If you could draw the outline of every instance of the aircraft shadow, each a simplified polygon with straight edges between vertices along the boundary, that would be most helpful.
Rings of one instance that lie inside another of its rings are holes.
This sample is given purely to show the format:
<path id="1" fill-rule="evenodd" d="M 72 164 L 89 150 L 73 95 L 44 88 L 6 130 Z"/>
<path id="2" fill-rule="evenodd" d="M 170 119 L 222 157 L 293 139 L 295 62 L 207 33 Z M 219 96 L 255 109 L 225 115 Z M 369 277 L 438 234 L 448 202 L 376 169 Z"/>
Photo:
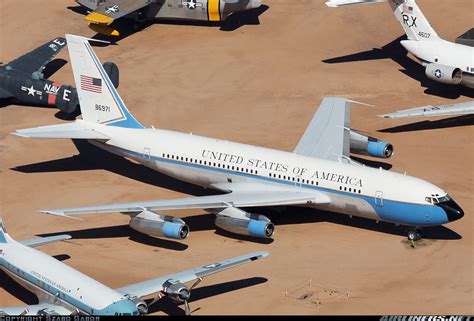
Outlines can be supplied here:
<path id="1" fill-rule="evenodd" d="M 24 173 L 66 172 L 73 171 L 100 170 L 105 170 L 143 183 L 175 191 L 196 196 L 218 194 L 216 191 L 211 190 L 178 180 L 150 169 L 142 165 L 133 162 L 126 159 L 103 150 L 83 140 L 72 140 L 78 150 L 79 154 L 70 157 L 31 164 L 19 166 L 12 168 L 12 170 Z"/>
<path id="2" fill-rule="evenodd" d="M 426 88 L 424 92 L 430 95 L 453 99 L 463 96 L 474 98 L 474 92 L 468 88 L 458 85 L 457 86 L 444 84 L 428 79 L 425 74 L 425 69 L 422 65 L 408 57 L 408 52 L 400 43 L 401 40 L 405 40 L 407 36 L 403 35 L 380 48 L 374 48 L 370 50 L 342 56 L 321 60 L 325 63 L 334 64 L 352 62 L 385 59 L 391 59 L 402 67 L 401 72 L 419 82 L 422 87 Z"/>
<path id="3" fill-rule="evenodd" d="M 65 261 L 71 258 L 69 255 L 65 254 L 61 254 L 59 255 L 55 255 L 51 257 L 53 257 L 59 261 Z"/>
<path id="4" fill-rule="evenodd" d="M 50 77 L 65 65 L 67 64 L 67 61 L 63 59 L 58 58 L 49 62 L 42 71 L 44 79 L 48 79 Z"/>
<path id="5" fill-rule="evenodd" d="M 201 309 L 193 307 L 193 302 L 196 302 L 200 300 L 226 293 L 262 284 L 268 281 L 266 278 L 258 277 L 254 277 L 232 281 L 206 286 L 198 287 L 192 290 L 189 301 L 191 309 L 191 313 Z M 154 313 L 161 311 L 169 315 L 182 315 L 185 313 L 183 309 L 170 299 L 168 297 L 164 297 L 149 308 L 149 313 Z M 149 304 L 151 300 L 147 300 Z"/>
<path id="6" fill-rule="evenodd" d="M 40 303 L 35 294 L 29 291 L 13 280 L 12 278 L 2 271 L 0 271 L 0 288 L 4 289 L 7 293 L 28 305 L 32 305 Z"/>
<path id="7" fill-rule="evenodd" d="M 396 126 L 379 130 L 377 131 L 382 132 L 394 133 L 414 131 L 432 130 L 436 129 L 456 127 L 469 126 L 474 125 L 474 114 L 464 115 L 446 118 L 438 120 L 431 121 L 429 120 L 425 120 L 413 123 Z"/>
<path id="8" fill-rule="evenodd" d="M 261 5 L 260 7 L 244 11 L 232 13 L 224 22 L 194 21 L 166 19 L 155 19 L 143 22 L 137 25 L 133 20 L 125 18 L 118 19 L 111 24 L 110 27 L 120 31 L 120 36 L 109 36 L 100 34 L 96 34 L 93 39 L 108 41 L 113 44 L 119 43 L 119 41 L 145 29 L 152 25 L 157 24 L 173 25 L 192 26 L 215 27 L 219 27 L 221 31 L 234 31 L 245 25 L 260 25 L 259 16 L 270 8 L 266 5 Z M 88 15 L 88 9 L 81 6 L 77 6 L 73 7 L 68 7 L 68 9 L 76 13 L 84 15 Z"/>
<path id="9" fill-rule="evenodd" d="M 158 247 L 170 250 L 179 251 L 185 251 L 189 246 L 169 239 L 156 238 L 133 230 L 127 225 L 118 225 L 120 226 L 115 226 L 92 228 L 78 230 L 64 231 L 52 233 L 47 233 L 38 235 L 36 236 L 43 237 L 55 236 L 65 234 L 72 236 L 72 240 L 85 239 L 92 239 L 113 238 L 128 237 L 131 241 L 155 247 Z"/>

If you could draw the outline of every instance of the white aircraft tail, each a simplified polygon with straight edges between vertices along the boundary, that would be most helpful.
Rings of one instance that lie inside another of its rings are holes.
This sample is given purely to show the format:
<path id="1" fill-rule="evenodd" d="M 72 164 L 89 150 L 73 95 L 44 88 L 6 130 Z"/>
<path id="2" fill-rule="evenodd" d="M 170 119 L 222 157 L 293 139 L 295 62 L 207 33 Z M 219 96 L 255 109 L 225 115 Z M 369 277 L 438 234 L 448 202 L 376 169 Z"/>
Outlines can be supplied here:
<path id="1" fill-rule="evenodd" d="M 422 41 L 439 40 L 439 37 L 426 18 L 414 0 L 330 0 L 325 3 L 329 7 L 336 7 L 347 6 L 357 4 L 370 4 L 388 1 L 397 19 L 400 23 L 406 34 L 409 40 L 413 40 Z"/>
<path id="2" fill-rule="evenodd" d="M 0 217 L 0 243 L 8 243 L 11 239 L 8 234 L 5 227 L 2 219 Z"/>
<path id="3" fill-rule="evenodd" d="M 414 0 L 388 0 L 389 3 L 397 19 L 403 28 L 409 40 L 425 41 L 439 40 L 439 36 L 430 24 Z"/>
<path id="4" fill-rule="evenodd" d="M 129 128 L 144 128 L 129 112 L 104 69 L 89 43 L 88 39 L 83 37 L 67 34 L 66 36 L 71 63 L 79 99 L 83 121 L 103 124 L 109 126 L 115 126 Z"/>

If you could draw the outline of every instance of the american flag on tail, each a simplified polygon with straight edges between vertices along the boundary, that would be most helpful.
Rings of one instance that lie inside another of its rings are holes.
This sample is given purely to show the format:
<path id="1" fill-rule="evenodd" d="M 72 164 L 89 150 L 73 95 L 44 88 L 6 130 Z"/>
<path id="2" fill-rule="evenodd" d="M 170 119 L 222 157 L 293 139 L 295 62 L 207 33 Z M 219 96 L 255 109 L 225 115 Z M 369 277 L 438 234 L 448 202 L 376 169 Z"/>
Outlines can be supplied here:
<path id="1" fill-rule="evenodd" d="M 102 81 L 100 78 L 96 78 L 84 75 L 80 75 L 80 85 L 82 90 L 88 91 L 96 93 L 101 93 L 102 91 Z"/>
<path id="2" fill-rule="evenodd" d="M 403 13 L 406 13 L 413 14 L 413 7 L 406 4 L 403 4 Z"/>

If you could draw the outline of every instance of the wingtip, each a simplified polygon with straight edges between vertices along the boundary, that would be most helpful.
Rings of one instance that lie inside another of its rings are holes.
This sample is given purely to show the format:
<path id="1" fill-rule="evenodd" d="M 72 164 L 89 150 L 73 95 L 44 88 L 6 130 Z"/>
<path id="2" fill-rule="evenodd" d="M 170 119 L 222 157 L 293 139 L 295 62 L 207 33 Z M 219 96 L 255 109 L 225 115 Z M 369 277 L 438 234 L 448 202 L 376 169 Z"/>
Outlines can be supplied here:
<path id="1" fill-rule="evenodd" d="M 61 216 L 65 216 L 64 212 L 60 210 L 39 210 L 38 212 L 45 214 L 52 215 Z"/>
<path id="2" fill-rule="evenodd" d="M 11 134 L 19 137 L 23 137 L 28 138 L 28 136 L 24 134 L 19 130 L 17 130 L 11 133 Z"/>

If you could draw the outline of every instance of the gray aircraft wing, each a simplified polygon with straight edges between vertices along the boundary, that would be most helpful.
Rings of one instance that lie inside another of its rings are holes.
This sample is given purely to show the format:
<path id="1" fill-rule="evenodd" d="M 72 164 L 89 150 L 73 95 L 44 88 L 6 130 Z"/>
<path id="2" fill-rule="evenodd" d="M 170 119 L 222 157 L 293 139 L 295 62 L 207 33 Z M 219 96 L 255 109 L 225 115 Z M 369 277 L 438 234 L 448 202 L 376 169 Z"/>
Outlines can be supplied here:
<path id="1" fill-rule="evenodd" d="M 145 210 L 156 210 L 160 211 L 165 210 L 202 209 L 224 209 L 230 207 L 244 208 L 249 207 L 272 206 L 315 204 L 326 204 L 330 203 L 329 197 L 318 191 L 303 191 L 296 189 L 273 188 L 265 185 L 260 185 L 261 188 L 245 188 L 244 186 L 226 194 L 194 197 L 166 200 L 157 200 L 137 202 L 112 204 L 75 208 L 44 210 L 40 211 L 46 214 L 61 216 L 101 213 L 130 213 L 139 212 Z"/>
<path id="2" fill-rule="evenodd" d="M 381 115 L 379 115 L 380 117 L 393 119 L 400 118 L 426 117 L 437 116 L 450 116 L 459 115 L 474 114 L 474 101 L 465 102 L 456 104 L 443 105 L 434 107 L 432 106 L 428 106 L 418 107 Z"/>
<path id="3" fill-rule="evenodd" d="M 33 248 L 53 243 L 57 242 L 71 239 L 71 235 L 59 235 L 57 236 L 45 237 L 34 239 L 29 240 L 25 240 L 18 242 L 26 246 L 32 247 Z"/>
<path id="4" fill-rule="evenodd" d="M 328 97 L 323 99 L 319 107 L 296 147 L 294 152 L 298 154 L 318 158 L 336 161 L 344 161 L 349 159 L 350 149 L 350 101 L 344 98 Z"/>
<path id="5" fill-rule="evenodd" d="M 27 73 L 32 74 L 36 72 L 40 73 L 49 62 L 58 54 L 60 50 L 66 46 L 66 38 L 58 37 L 27 53 L 11 61 L 5 66 L 7 70 L 10 68 Z"/>
<path id="6" fill-rule="evenodd" d="M 99 5 L 95 10 L 85 17 L 85 20 L 93 23 L 102 24 L 110 24 L 116 19 L 120 18 L 151 4 L 153 2 L 149 0 L 106 0 Z"/>
<path id="7" fill-rule="evenodd" d="M 148 295 L 163 291 L 166 292 L 167 284 L 172 284 L 177 282 L 181 283 L 185 283 L 204 278 L 205 277 L 218 272 L 260 259 L 269 255 L 269 253 L 265 251 L 261 251 L 236 257 L 194 268 L 177 273 L 164 276 L 130 285 L 115 290 L 116 291 L 130 298 L 139 298 L 148 296 Z"/>

